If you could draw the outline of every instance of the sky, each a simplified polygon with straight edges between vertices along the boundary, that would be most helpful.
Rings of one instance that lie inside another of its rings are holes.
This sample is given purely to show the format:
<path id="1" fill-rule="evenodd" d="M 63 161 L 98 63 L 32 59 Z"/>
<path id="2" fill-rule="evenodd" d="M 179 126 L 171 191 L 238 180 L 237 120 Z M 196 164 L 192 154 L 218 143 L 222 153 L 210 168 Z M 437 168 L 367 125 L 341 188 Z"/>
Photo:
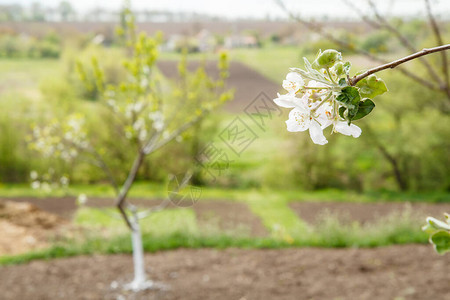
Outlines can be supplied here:
<path id="1" fill-rule="evenodd" d="M 276 4 L 274 0 L 223 0 L 219 1 L 215 0 L 132 0 L 132 8 L 139 9 L 170 10 L 176 12 L 194 12 L 229 18 L 264 18 L 268 16 L 272 18 L 284 17 L 285 15 Z M 284 0 L 286 6 L 294 12 L 299 13 L 303 16 L 311 16 L 315 18 L 327 17 L 334 18 L 355 18 L 355 13 L 344 4 L 342 0 Z M 375 0 L 381 13 L 393 16 L 414 16 L 423 15 L 424 11 L 424 0 Z M 78 12 L 85 12 L 96 7 L 101 7 L 112 10 L 118 10 L 121 6 L 124 0 L 69 0 Z M 433 3 L 434 13 L 441 17 L 449 18 L 450 14 L 450 0 L 429 0 Z M 35 2 L 39 2 L 46 6 L 57 6 L 60 0 L 0 0 L 0 4 L 12 4 L 19 3 L 25 5 Z M 363 11 L 368 12 L 368 7 L 365 0 L 348 0 Z"/>

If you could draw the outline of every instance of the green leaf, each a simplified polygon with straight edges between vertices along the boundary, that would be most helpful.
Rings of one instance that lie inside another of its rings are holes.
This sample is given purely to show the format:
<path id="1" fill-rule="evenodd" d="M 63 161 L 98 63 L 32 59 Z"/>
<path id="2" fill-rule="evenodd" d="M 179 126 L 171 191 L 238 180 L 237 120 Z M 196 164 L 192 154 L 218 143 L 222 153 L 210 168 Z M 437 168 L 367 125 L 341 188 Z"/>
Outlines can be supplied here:
<path id="1" fill-rule="evenodd" d="M 347 119 L 345 115 L 346 108 L 344 107 L 340 107 L 339 110 L 339 114 L 341 118 L 346 119 Z"/>
<path id="2" fill-rule="evenodd" d="M 361 98 L 359 92 L 357 88 L 352 86 L 347 86 L 342 89 L 340 94 L 336 97 L 336 100 L 348 108 L 352 108 L 355 106 L 357 106 L 360 101 Z"/>
<path id="3" fill-rule="evenodd" d="M 430 238 L 430 242 L 434 244 L 435 249 L 439 254 L 443 254 L 449 251 L 450 251 L 450 234 L 448 231 L 440 230 L 433 234 Z"/>
<path id="4" fill-rule="evenodd" d="M 373 74 L 359 81 L 356 85 L 356 86 L 360 88 L 360 92 L 361 96 L 369 98 L 373 98 L 384 93 L 388 91 L 388 90 L 384 81 L 376 76 L 377 75 Z"/>
<path id="5" fill-rule="evenodd" d="M 357 120 L 362 118 L 369 114 L 373 109 L 375 106 L 374 102 L 370 99 L 366 98 L 364 100 L 359 102 L 358 110 L 356 114 L 353 118 L 352 120 Z"/>
<path id="6" fill-rule="evenodd" d="M 345 87 L 347 86 L 347 82 L 345 78 L 340 78 L 338 83 L 340 87 Z"/>
<path id="7" fill-rule="evenodd" d="M 344 110 L 340 109 L 339 112 L 342 117 L 347 120 L 349 124 L 350 124 L 357 114 L 360 101 L 361 97 L 357 88 L 352 86 L 347 86 L 342 89 L 340 93 L 335 99 L 339 102 L 345 107 Z"/>

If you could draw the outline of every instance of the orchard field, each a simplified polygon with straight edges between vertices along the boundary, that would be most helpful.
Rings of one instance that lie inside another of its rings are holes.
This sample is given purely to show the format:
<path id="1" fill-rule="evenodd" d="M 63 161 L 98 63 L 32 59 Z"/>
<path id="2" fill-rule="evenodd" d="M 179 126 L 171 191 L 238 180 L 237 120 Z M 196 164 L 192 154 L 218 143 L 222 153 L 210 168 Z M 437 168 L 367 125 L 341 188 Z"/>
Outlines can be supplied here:
<path id="1" fill-rule="evenodd" d="M 312 143 L 308 134 L 286 132 L 287 110 L 278 108 L 273 101 L 283 90 L 281 83 L 291 67 L 303 67 L 302 56 L 314 61 L 318 50 L 334 47 L 327 39 L 308 36 L 296 45 L 282 44 L 274 34 L 259 37 L 259 46 L 233 48 L 226 51 L 227 67 L 216 67 L 223 57 L 217 51 L 203 52 L 196 50 L 169 51 L 160 50 L 151 73 L 159 82 L 150 88 L 160 90 L 171 109 L 197 115 L 198 111 L 188 112 L 192 101 L 199 105 L 215 99 L 220 88 L 232 89 L 232 99 L 214 109 L 160 150 L 144 159 L 129 192 L 129 216 L 169 203 L 140 222 L 147 278 L 155 281 L 153 288 L 132 291 L 121 288 L 133 279 L 132 248 L 130 230 L 117 211 L 116 199 L 119 189 L 111 186 L 99 167 L 83 159 L 65 160 L 55 155 L 44 157 L 36 153 L 35 128 L 48 124 L 58 124 L 73 113 L 85 119 L 86 132 L 91 133 L 100 157 L 111 166 L 110 173 L 120 182 L 124 181 L 133 162 L 133 150 L 122 141 L 134 139 L 133 127 L 118 128 L 102 105 L 104 91 L 98 83 L 99 79 L 125 93 L 131 67 L 119 63 L 130 56 L 119 38 L 93 43 L 98 35 L 78 33 L 68 37 L 57 30 L 38 36 L 33 47 L 18 41 L 17 55 L 7 56 L 7 33 L 0 33 L 0 299 L 385 299 L 450 299 L 449 254 L 438 255 L 428 241 L 430 235 L 421 229 L 428 216 L 441 217 L 450 210 L 449 136 L 448 99 L 441 91 L 425 89 L 409 78 L 388 69 L 376 74 L 388 84 L 389 92 L 376 98 L 376 107 L 370 117 L 355 122 L 363 131 L 358 139 L 335 134 L 327 135 L 330 144 L 321 147 Z M 352 43 L 388 61 L 410 54 L 391 38 L 377 31 L 353 32 L 343 25 L 339 32 Z M 430 39 L 424 22 L 402 22 L 398 29 L 419 48 L 428 47 Z M 238 152 L 226 138 L 235 122 L 241 122 L 252 136 Z M 352 73 L 380 65 L 355 51 L 338 49 L 352 65 Z M 198 154 L 212 146 L 226 160 L 198 168 Z M 187 189 L 178 195 L 179 181 L 173 187 L 172 174 L 179 180 L 191 167 L 194 171 Z M 412 61 L 405 69 L 425 77 L 426 67 Z M 42 29 L 19 23 L 8 26 L 23 33 Z M 443 22 L 443 39 L 448 41 L 448 23 Z M 439 65 L 438 54 L 429 57 L 432 64 Z M 268 22 L 262 32 L 273 30 Z M 105 71 L 100 77 L 96 63 Z M 174 28 L 161 26 L 169 32 Z"/>

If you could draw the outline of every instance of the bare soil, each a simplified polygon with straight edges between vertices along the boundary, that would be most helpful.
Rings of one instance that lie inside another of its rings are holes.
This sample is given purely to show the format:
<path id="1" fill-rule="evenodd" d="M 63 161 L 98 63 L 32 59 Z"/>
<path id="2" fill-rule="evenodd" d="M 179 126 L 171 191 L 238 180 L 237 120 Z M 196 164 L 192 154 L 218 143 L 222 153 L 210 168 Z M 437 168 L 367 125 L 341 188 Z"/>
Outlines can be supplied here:
<path id="1" fill-rule="evenodd" d="M 0 199 L 0 226 L 1 230 L 0 239 L 0 255 L 17 254 L 48 246 L 49 239 L 55 236 L 60 231 L 68 225 L 67 222 L 58 216 L 44 211 L 29 203 L 24 202 L 20 203 L 18 202 L 4 201 Z"/>
<path id="2" fill-rule="evenodd" d="M 390 215 L 401 215 L 402 213 L 410 211 L 413 216 L 424 220 L 428 216 L 433 216 L 439 218 L 443 218 L 443 212 L 450 212 L 450 203 L 413 203 L 405 202 L 401 203 L 397 202 L 395 203 L 391 202 L 369 203 L 332 202 L 331 202 L 294 202 L 289 205 L 299 216 L 302 219 L 312 224 L 316 223 L 327 214 L 338 217 L 343 223 L 357 221 L 363 224 L 370 223 Z"/>
<path id="3" fill-rule="evenodd" d="M 450 275 L 448 271 L 450 264 L 450 256 L 437 256 L 429 245 L 406 245 L 371 249 L 315 249 L 311 248 L 272 250 L 246 250 L 238 249 L 216 250 L 207 249 L 193 250 L 182 249 L 145 255 L 149 278 L 166 285 L 166 289 L 149 290 L 134 294 L 121 290 L 120 285 L 131 280 L 132 274 L 131 256 L 125 255 L 77 257 L 44 261 L 34 261 L 23 265 L 0 267 L 0 288 L 2 292 L 2 299 L 112 299 L 227 299 L 297 299 L 415 299 L 419 300 L 432 299 L 441 300 L 450 299 Z M 113 288 L 117 282 L 119 287 Z"/>
<path id="4" fill-rule="evenodd" d="M 146 255 L 148 277 L 163 285 L 167 288 L 148 290 L 136 294 L 122 290 L 121 286 L 132 280 L 132 263 L 130 255 L 98 255 L 30 262 L 22 265 L 0 267 L 0 299 L 210 299 L 406 299 L 450 299 L 450 275 L 448 271 L 450 264 L 450 255 L 437 256 L 430 245 L 405 245 L 368 249 L 317 249 L 311 248 L 268 250 L 228 249 L 224 250 L 204 249 L 182 249 Z M 71 198 L 48 199 L 16 198 L 15 203 L 2 201 L 0 208 L 0 217 L 2 232 L 0 236 L 0 245 L 14 245 L 25 234 L 37 229 L 45 233 L 54 230 L 65 223 L 64 218 L 70 218 L 76 209 L 75 200 Z M 378 216 L 404 209 L 404 203 L 292 203 L 291 207 L 305 220 L 312 222 L 326 209 L 333 213 L 346 214 L 353 219 L 363 222 L 371 222 Z M 218 225 L 224 229 L 235 228 L 239 223 L 248 226 L 254 235 L 267 234 L 260 221 L 243 203 L 219 201 L 200 202 L 193 206 L 200 222 L 208 223 L 212 219 L 218 219 Z M 449 204 L 413 204 L 411 209 L 436 216 L 449 209 Z M 112 205 L 111 199 L 90 199 L 90 205 L 103 207 Z M 157 204 L 157 200 L 133 199 L 135 203 L 143 206 Z M 16 226 L 24 232 L 13 231 L 7 227 Z M 9 229 L 13 237 L 5 241 Z"/>

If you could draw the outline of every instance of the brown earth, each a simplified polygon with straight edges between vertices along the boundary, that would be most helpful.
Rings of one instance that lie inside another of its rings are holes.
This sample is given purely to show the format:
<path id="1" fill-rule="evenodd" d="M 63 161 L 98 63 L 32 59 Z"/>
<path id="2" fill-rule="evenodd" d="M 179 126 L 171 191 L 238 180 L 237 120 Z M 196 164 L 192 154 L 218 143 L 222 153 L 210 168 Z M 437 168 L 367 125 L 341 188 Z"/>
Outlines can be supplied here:
<path id="1" fill-rule="evenodd" d="M 230 102 L 225 104 L 225 109 L 230 112 L 243 113 L 245 108 L 262 93 L 266 94 L 268 101 L 276 97 L 276 93 L 282 89 L 280 84 L 274 82 L 253 69 L 239 62 L 232 61 L 230 64 L 229 72 L 231 76 L 227 80 L 227 87 L 230 88 L 235 89 L 234 99 Z M 158 63 L 158 67 L 165 77 L 176 78 L 178 75 L 178 70 L 177 68 L 178 62 L 174 61 L 162 61 Z M 206 71 L 211 77 L 218 78 L 217 61 L 207 61 L 205 68 Z M 192 71 L 196 69 L 200 64 L 197 62 L 190 62 L 188 65 L 188 69 Z"/>
<path id="2" fill-rule="evenodd" d="M 290 299 L 294 300 L 309 299 L 415 299 L 419 300 L 432 299 L 441 300 L 450 299 L 450 275 L 447 270 L 450 265 L 450 255 L 440 256 L 434 253 L 430 245 L 404 245 L 370 249 L 316 249 L 310 248 L 271 250 L 249 250 L 237 249 L 215 250 L 209 249 L 168 251 L 145 255 L 149 277 L 167 286 L 166 290 L 149 290 L 134 294 L 111 288 L 111 283 L 115 281 L 120 284 L 128 282 L 131 278 L 132 272 L 131 256 L 123 255 L 77 257 L 44 261 L 34 261 L 23 265 L 0 267 L 0 289 L 2 293 L 1 299 L 106 299 L 227 299 Z"/>
<path id="3" fill-rule="evenodd" d="M 411 203 L 407 202 L 399 203 L 386 202 L 374 203 L 360 203 L 338 202 L 294 202 L 289 205 L 299 216 L 299 217 L 307 222 L 314 224 L 328 214 L 337 217 L 345 222 L 350 222 L 357 221 L 363 224 L 372 222 L 391 215 L 400 215 L 405 212 L 410 212 L 413 216 L 424 220 L 428 216 L 433 216 L 439 218 L 443 218 L 443 212 L 450 212 L 450 203 Z"/>
<path id="4" fill-rule="evenodd" d="M 0 255 L 17 254 L 48 246 L 49 239 L 55 237 L 56 233 L 68 225 L 66 221 L 59 217 L 51 213 L 46 212 L 31 204 L 25 202 L 21 203 L 8 201 L 4 201 L 0 199 L 0 226 L 1 230 L 0 239 Z"/>

